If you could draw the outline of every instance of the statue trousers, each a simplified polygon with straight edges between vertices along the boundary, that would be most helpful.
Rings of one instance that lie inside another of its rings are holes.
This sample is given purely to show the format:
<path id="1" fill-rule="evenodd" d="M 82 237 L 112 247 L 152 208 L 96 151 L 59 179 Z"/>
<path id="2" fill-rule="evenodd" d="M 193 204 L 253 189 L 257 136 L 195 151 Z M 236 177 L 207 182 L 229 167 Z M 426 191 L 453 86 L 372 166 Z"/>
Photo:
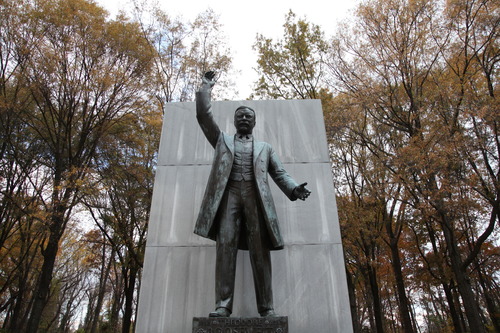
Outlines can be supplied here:
<path id="1" fill-rule="evenodd" d="M 254 281 L 258 313 L 273 309 L 272 280 L 270 249 L 267 230 L 261 208 L 257 189 L 254 181 L 235 181 L 229 180 L 219 207 L 218 216 L 219 227 L 217 235 L 216 258 L 216 307 L 225 307 L 232 313 L 235 280 L 236 262 L 240 235 L 246 235 Z"/>

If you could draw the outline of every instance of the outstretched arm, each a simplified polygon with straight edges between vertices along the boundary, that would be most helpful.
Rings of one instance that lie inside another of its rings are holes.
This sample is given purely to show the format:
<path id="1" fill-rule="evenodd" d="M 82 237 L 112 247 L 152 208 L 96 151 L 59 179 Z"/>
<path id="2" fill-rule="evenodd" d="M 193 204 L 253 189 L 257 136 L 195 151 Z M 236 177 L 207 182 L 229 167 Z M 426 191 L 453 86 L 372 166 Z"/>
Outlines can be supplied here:
<path id="1" fill-rule="evenodd" d="M 196 113 L 198 122 L 207 139 L 214 148 L 216 144 L 221 131 L 220 130 L 213 117 L 211 110 L 211 91 L 215 83 L 215 72 L 211 71 L 206 72 L 202 78 L 202 82 L 199 89 L 196 93 Z"/>
<path id="2" fill-rule="evenodd" d="M 299 185 L 293 179 L 285 170 L 283 166 L 276 153 L 272 150 L 270 155 L 269 166 L 268 170 L 273 179 L 283 192 L 287 195 L 290 200 L 294 201 L 297 199 L 304 200 L 309 197 L 311 192 L 305 187 L 308 183 L 303 183 Z"/>

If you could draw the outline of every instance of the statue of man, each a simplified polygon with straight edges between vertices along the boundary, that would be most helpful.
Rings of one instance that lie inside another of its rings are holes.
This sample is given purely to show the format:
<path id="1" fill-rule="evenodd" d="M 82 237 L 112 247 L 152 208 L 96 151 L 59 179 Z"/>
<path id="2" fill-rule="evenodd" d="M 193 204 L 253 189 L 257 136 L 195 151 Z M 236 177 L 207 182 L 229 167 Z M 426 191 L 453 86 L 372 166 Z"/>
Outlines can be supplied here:
<path id="1" fill-rule="evenodd" d="M 196 94 L 196 111 L 199 124 L 206 137 L 215 150 L 213 164 L 195 228 L 194 232 L 199 235 L 216 241 L 216 309 L 208 315 L 212 317 L 229 317 L 232 311 L 237 253 L 238 249 L 248 249 L 250 257 L 254 281 L 258 312 L 263 317 L 276 316 L 273 305 L 270 250 L 282 249 L 284 245 L 278 223 L 277 216 L 268 181 L 269 174 L 290 200 L 305 200 L 311 192 L 305 187 L 307 183 L 298 185 L 284 169 L 277 155 L 269 144 L 254 140 L 252 132 L 256 122 L 256 116 L 254 110 L 246 106 L 237 107 L 234 115 L 235 135 L 229 135 L 221 131 L 214 119 L 211 110 L 211 91 L 215 83 L 215 73 L 211 71 L 204 74 L 200 87 Z"/>

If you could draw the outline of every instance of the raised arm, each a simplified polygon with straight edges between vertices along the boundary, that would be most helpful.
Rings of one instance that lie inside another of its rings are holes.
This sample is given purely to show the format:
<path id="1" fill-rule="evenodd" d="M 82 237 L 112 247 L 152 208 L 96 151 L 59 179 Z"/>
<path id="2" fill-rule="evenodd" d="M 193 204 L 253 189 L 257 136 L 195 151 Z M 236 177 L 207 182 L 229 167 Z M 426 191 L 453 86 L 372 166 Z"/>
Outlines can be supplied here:
<path id="1" fill-rule="evenodd" d="M 208 71 L 210 72 L 205 73 L 202 79 L 202 82 L 199 89 L 196 93 L 196 114 L 198 122 L 200 126 L 206 137 L 212 146 L 215 147 L 216 144 L 221 131 L 218 126 L 213 117 L 211 110 L 211 91 L 215 83 L 215 73 L 212 71 Z"/>

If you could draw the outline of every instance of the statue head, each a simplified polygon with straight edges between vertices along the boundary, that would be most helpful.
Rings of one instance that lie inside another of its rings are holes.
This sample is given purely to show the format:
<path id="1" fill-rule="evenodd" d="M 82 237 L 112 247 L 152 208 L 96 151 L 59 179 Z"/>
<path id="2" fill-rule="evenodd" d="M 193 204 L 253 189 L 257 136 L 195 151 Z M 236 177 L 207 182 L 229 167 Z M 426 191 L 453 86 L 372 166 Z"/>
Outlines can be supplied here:
<path id="1" fill-rule="evenodd" d="M 251 108 L 247 106 L 241 106 L 236 109 L 234 116 L 234 124 L 238 133 L 241 134 L 251 134 L 256 122 L 255 111 Z"/>

